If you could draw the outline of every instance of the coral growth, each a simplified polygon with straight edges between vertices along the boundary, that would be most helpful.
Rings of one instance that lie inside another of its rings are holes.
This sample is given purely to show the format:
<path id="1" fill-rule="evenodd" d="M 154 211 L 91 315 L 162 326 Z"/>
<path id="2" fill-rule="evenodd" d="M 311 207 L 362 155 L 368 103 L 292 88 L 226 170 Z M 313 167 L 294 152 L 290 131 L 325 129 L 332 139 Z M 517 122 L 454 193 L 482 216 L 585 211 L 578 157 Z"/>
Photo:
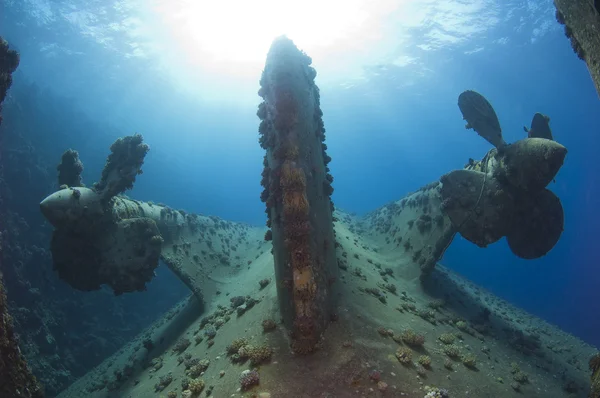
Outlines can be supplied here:
<path id="1" fill-rule="evenodd" d="M 167 374 L 160 377 L 158 382 L 154 385 L 155 391 L 158 392 L 162 391 L 167 387 L 168 387 L 173 380 L 171 373 Z"/>
<path id="2" fill-rule="evenodd" d="M 208 368 L 210 364 L 210 361 L 206 359 L 202 360 L 197 362 L 197 363 L 190 367 L 186 373 L 189 376 L 193 379 L 194 379 L 202 375 Z"/>
<path id="3" fill-rule="evenodd" d="M 411 363 L 412 359 L 412 350 L 406 347 L 399 347 L 396 352 L 395 355 L 399 362 L 404 363 L 402 364 L 407 364 Z"/>
<path id="4" fill-rule="evenodd" d="M 232 341 L 232 342 L 227 348 L 227 353 L 230 357 L 232 362 L 243 362 L 250 360 L 251 365 L 257 366 L 271 360 L 273 351 L 269 346 L 265 345 L 258 346 L 252 345 L 244 338 L 239 338 Z"/>
<path id="5" fill-rule="evenodd" d="M 421 355 L 418 359 L 417 362 L 422 366 L 427 369 L 429 369 L 431 366 L 431 359 L 429 356 L 425 355 Z"/>
<path id="6" fill-rule="evenodd" d="M 245 391 L 259 384 L 260 380 L 260 374 L 255 370 L 246 370 L 241 373 L 239 381 L 242 391 Z"/>
<path id="7" fill-rule="evenodd" d="M 191 343 L 189 339 L 185 338 L 180 338 L 176 343 L 172 350 L 176 353 L 180 354 L 186 350 L 189 346 Z"/>
<path id="8" fill-rule="evenodd" d="M 263 332 L 270 332 L 276 329 L 277 328 L 277 324 L 271 319 L 266 319 L 262 321 Z"/>
<path id="9" fill-rule="evenodd" d="M 199 396 L 202 391 L 203 391 L 205 386 L 205 382 L 201 379 L 194 379 L 189 382 L 189 387 L 188 387 L 193 396 Z"/>
<path id="10" fill-rule="evenodd" d="M 231 344 L 227 347 L 227 353 L 230 355 L 237 354 L 240 348 L 241 348 L 248 345 L 249 344 L 246 338 L 239 338 L 234 340 L 233 340 Z"/>
<path id="11" fill-rule="evenodd" d="M 426 394 L 424 398 L 449 398 L 450 396 L 448 390 L 435 387 L 425 386 L 424 389 L 426 393 Z"/>
<path id="12" fill-rule="evenodd" d="M 477 358 L 472 354 L 468 354 L 462 357 L 462 361 L 465 366 L 469 368 L 474 369 L 476 368 Z"/>
<path id="13" fill-rule="evenodd" d="M 410 346 L 417 347 L 423 346 L 423 345 L 425 341 L 425 337 L 413 331 L 414 330 L 407 329 L 402 332 L 401 336 L 401 340 L 406 344 Z"/>
<path id="14" fill-rule="evenodd" d="M 20 62 L 20 56 L 16 51 L 9 49 L 9 43 L 0 36 L 0 124 L 2 121 L 1 111 L 2 109 L 1 104 L 5 98 L 8 90 L 12 84 L 12 74 L 17 68 Z"/>
<path id="15" fill-rule="evenodd" d="M 266 278 L 261 280 L 260 279 L 259 284 L 260 290 L 264 289 L 265 287 L 269 285 L 270 281 L 270 279 Z"/>
<path id="16" fill-rule="evenodd" d="M 102 172 L 102 179 L 93 185 L 95 190 L 102 193 L 105 198 L 109 198 L 121 193 L 128 189 L 132 188 L 138 174 L 142 174 L 141 168 L 143 164 L 145 156 L 149 150 L 149 146 L 143 142 L 143 138 L 139 133 L 132 136 L 127 136 L 116 140 L 110 147 L 111 153 L 108 157 L 106 164 Z"/>
<path id="17" fill-rule="evenodd" d="M 44 394 L 37 380 L 31 373 L 18 345 L 12 319 L 8 312 L 8 305 L 4 287 L 2 274 L 0 271 L 0 397 L 42 397 Z M 16 69 L 19 63 L 19 55 L 14 50 L 10 50 L 7 42 L 0 36 L 0 111 L 1 113 L 1 104 L 6 97 L 6 93 L 12 83 L 12 74 Z M 0 218 L 6 223 L 5 209 L 0 209 Z M 2 253 L 2 262 L 7 257 Z M 1 182 L 5 175 L 0 175 Z M 7 249 L 0 246 L 0 251 Z M 0 112 L 0 123 L 3 121 Z M 5 192 L 1 192 L 3 199 Z M 0 264 L 3 268 L 6 264 Z M 4 172 L 1 167 L 0 172 Z"/>
<path id="18" fill-rule="evenodd" d="M 589 362 L 589 367 L 592 372 L 591 381 L 591 387 L 590 398 L 600 398 L 600 352 L 591 358 Z"/>
<path id="19" fill-rule="evenodd" d="M 448 345 L 453 344 L 456 339 L 456 335 L 453 333 L 444 333 L 437 338 L 443 343 Z"/>
<path id="20" fill-rule="evenodd" d="M 83 170 L 83 165 L 79 158 L 77 150 L 69 149 L 63 153 L 61 159 L 61 163 L 57 166 L 58 176 L 58 185 L 60 186 L 65 185 L 71 187 L 77 187 L 82 186 L 81 174 Z"/>
<path id="21" fill-rule="evenodd" d="M 453 344 L 451 344 L 443 347 L 442 351 L 449 357 L 455 359 L 460 357 L 460 349 L 457 345 Z"/>

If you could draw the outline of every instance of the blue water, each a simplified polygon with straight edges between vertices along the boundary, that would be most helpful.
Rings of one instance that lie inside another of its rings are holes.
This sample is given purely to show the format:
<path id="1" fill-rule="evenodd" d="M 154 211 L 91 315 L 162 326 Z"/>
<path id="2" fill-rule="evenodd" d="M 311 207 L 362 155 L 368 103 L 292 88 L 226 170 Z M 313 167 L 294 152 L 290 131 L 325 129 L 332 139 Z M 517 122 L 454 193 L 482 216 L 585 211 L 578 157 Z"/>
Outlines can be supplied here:
<path id="1" fill-rule="evenodd" d="M 516 259 L 503 240 L 482 250 L 458 236 L 441 261 L 487 289 L 599 347 L 600 261 L 597 246 L 599 231 L 597 152 L 600 145 L 600 102 L 584 63 L 576 57 L 554 16 L 552 1 L 473 1 L 471 7 L 459 1 L 437 2 L 422 0 L 420 5 L 422 24 L 414 26 L 396 12 L 382 17 L 382 37 L 373 41 L 373 52 L 362 50 L 338 59 L 335 40 L 325 49 L 304 48 L 313 58 L 317 71 L 335 191 L 332 199 L 341 210 L 363 214 L 435 180 L 450 170 L 462 167 L 470 157 L 481 158 L 491 146 L 466 129 L 456 102 L 460 92 L 470 88 L 483 94 L 494 106 L 508 143 L 526 137 L 522 127 L 529 124 L 535 111 L 550 115 L 554 138 L 569 149 L 565 164 L 550 189 L 560 197 L 565 211 L 565 230 L 557 246 L 545 257 L 531 261 Z M 130 195 L 137 199 L 163 202 L 175 208 L 260 225 L 264 224 L 264 206 L 259 200 L 263 150 L 258 145 L 256 108 L 260 65 L 229 62 L 219 71 L 196 66 L 186 48 L 153 11 L 136 2 L 80 2 L 6 1 L 0 4 L 0 34 L 20 50 L 23 59 L 14 81 L 29 81 L 71 100 L 70 105 L 94 119 L 114 126 L 114 131 L 82 131 L 78 139 L 56 141 L 46 135 L 46 144 L 56 153 L 76 145 L 85 164 L 84 180 L 90 183 L 98 178 L 110 143 L 119 136 L 139 131 L 151 147 L 143 172 Z M 135 48 L 146 48 L 160 38 L 161 50 L 145 56 L 135 56 Z M 79 128 L 68 120 L 56 120 L 55 130 Z M 271 37 L 264 44 L 257 59 L 264 59 Z M 133 16 L 140 22 L 133 25 L 124 22 Z M 270 21 L 256 21 L 258 27 Z"/>

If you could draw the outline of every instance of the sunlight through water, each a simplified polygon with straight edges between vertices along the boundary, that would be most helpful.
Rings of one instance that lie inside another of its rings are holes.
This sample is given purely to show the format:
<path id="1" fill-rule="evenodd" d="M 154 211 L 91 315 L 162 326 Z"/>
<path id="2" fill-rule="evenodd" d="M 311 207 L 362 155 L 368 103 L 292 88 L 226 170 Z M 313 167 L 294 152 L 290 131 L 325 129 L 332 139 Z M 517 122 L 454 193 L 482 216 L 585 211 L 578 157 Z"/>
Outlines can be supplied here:
<path id="1" fill-rule="evenodd" d="M 267 51 L 273 39 L 280 35 L 287 35 L 302 49 L 324 64 L 334 62 L 341 71 L 357 64 L 343 61 L 345 57 L 375 50 L 378 43 L 385 38 L 381 19 L 384 14 L 400 6 L 404 1 L 383 1 L 375 6 L 366 0 L 332 1 L 291 1 L 261 0 L 250 2 L 235 0 L 226 0 L 217 2 L 198 2 L 190 1 L 178 2 L 176 7 L 170 2 L 155 6 L 154 11 L 159 15 L 168 33 L 186 56 L 189 65 L 216 75 L 225 75 L 236 78 L 256 75 L 256 71 L 262 69 Z"/>

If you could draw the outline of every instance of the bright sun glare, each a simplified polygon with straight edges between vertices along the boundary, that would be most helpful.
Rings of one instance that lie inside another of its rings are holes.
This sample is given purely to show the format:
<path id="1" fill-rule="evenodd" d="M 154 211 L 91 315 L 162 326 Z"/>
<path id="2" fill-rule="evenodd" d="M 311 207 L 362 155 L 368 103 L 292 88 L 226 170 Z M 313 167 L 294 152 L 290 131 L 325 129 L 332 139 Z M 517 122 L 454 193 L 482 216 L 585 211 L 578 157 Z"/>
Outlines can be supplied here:
<path id="1" fill-rule="evenodd" d="M 307 50 L 330 45 L 351 38 L 354 32 L 360 30 L 367 17 L 360 0 L 340 1 L 318 1 L 314 0 L 294 1 L 268 0 L 249 1 L 241 0 L 221 0 L 206 2 L 189 2 L 178 13 L 179 26 L 174 27 L 190 36 L 187 45 L 220 61 L 247 62 L 264 62 L 264 57 L 274 37 L 285 34 L 294 39 L 296 43 Z"/>
<path id="2" fill-rule="evenodd" d="M 249 73 L 256 77 L 256 70 L 262 68 L 271 42 L 275 37 L 285 34 L 323 66 L 325 59 L 335 59 L 338 64 L 349 54 L 356 54 L 367 48 L 371 50 L 372 43 L 379 41 L 382 37 L 380 18 L 391 6 L 395 7 L 404 0 L 380 0 L 375 8 L 369 0 L 228 0 L 206 1 L 183 0 L 176 3 L 176 7 L 168 6 L 159 11 L 168 30 L 191 66 L 213 73 L 239 76 Z"/>

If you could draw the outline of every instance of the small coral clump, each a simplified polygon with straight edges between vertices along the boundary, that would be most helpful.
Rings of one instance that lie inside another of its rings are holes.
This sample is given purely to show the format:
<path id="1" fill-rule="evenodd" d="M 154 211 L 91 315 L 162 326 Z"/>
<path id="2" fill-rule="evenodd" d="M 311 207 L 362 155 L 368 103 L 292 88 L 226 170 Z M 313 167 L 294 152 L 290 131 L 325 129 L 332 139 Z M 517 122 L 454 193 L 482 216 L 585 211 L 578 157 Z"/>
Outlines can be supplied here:
<path id="1" fill-rule="evenodd" d="M 457 345 L 453 344 L 449 345 L 447 345 L 443 347 L 443 351 L 448 357 L 452 358 L 456 358 L 460 357 L 460 349 Z"/>
<path id="2" fill-rule="evenodd" d="M 154 387 L 156 392 L 162 391 L 172 382 L 173 378 L 171 374 L 169 372 L 169 374 L 161 376 L 158 383 L 156 383 Z"/>
<path id="3" fill-rule="evenodd" d="M 175 391 L 169 391 L 167 395 L 167 398 L 177 398 L 177 392 Z"/>
<path id="4" fill-rule="evenodd" d="M 467 367 L 472 369 L 476 368 L 476 364 L 477 360 L 475 356 L 472 354 L 466 354 L 462 359 L 463 364 Z"/>
<path id="5" fill-rule="evenodd" d="M 511 362 L 511 372 L 513 375 L 513 380 L 519 383 L 523 384 L 528 382 L 528 376 L 526 373 L 522 372 L 520 368 L 517 363 L 513 362 L 512 364 Z"/>
<path id="6" fill-rule="evenodd" d="M 204 331 L 205 336 L 209 339 L 212 339 L 216 336 L 217 332 L 215 327 L 211 325 L 208 325 Z"/>
<path id="7" fill-rule="evenodd" d="M 382 326 L 377 329 L 377 330 L 380 335 L 386 337 L 390 335 L 389 330 Z M 393 333 L 392 334 L 393 336 Z"/>
<path id="8" fill-rule="evenodd" d="M 242 373 L 239 380 L 240 382 L 241 388 L 244 392 L 254 386 L 258 385 L 260 381 L 260 377 L 259 373 L 255 370 L 246 370 L 242 372 Z"/>
<path id="9" fill-rule="evenodd" d="M 437 299 L 428 303 L 428 306 L 433 309 L 435 310 L 439 310 L 439 309 L 444 307 L 445 305 L 445 301 L 442 299 Z"/>
<path id="10" fill-rule="evenodd" d="M 381 380 L 381 371 L 374 369 L 369 372 L 369 377 L 371 380 L 376 382 Z"/>
<path id="11" fill-rule="evenodd" d="M 414 330 L 407 329 L 402 332 L 401 336 L 400 336 L 402 341 L 406 344 L 410 346 L 417 347 L 423 346 L 423 345 L 425 341 L 425 337 L 413 331 Z"/>
<path id="12" fill-rule="evenodd" d="M 418 363 L 425 368 L 430 368 L 431 366 L 431 359 L 430 357 L 426 355 L 423 355 L 418 358 Z"/>
<path id="13" fill-rule="evenodd" d="M 264 331 L 266 333 L 274 330 L 278 327 L 277 326 L 276 322 L 271 319 L 266 319 L 262 321 L 263 333 Z"/>
<path id="14" fill-rule="evenodd" d="M 150 372 L 155 372 L 162 368 L 163 364 L 163 360 L 162 357 L 155 357 L 157 358 L 153 358 L 150 364 Z"/>
<path id="15" fill-rule="evenodd" d="M 528 375 L 525 373 L 521 371 L 519 371 L 513 375 L 513 379 L 517 382 L 523 384 L 528 382 Z"/>
<path id="16" fill-rule="evenodd" d="M 454 366 L 452 361 L 450 359 L 446 359 L 444 363 L 444 367 L 448 370 L 453 370 Z"/>
<path id="17" fill-rule="evenodd" d="M 396 285 L 392 284 L 393 283 L 388 283 L 383 286 L 387 291 L 393 294 L 395 294 L 397 293 L 397 289 Z"/>
<path id="18" fill-rule="evenodd" d="M 387 391 L 388 387 L 388 384 L 382 381 L 379 381 L 377 384 L 378 390 L 383 393 Z"/>
<path id="19" fill-rule="evenodd" d="M 231 344 L 227 347 L 227 353 L 230 355 L 237 354 L 240 348 L 241 348 L 249 344 L 246 338 L 238 338 L 238 339 L 234 339 Z"/>
<path id="20" fill-rule="evenodd" d="M 203 390 L 205 386 L 205 382 L 201 379 L 194 379 L 189 382 L 189 386 L 188 387 L 193 396 L 198 396 Z"/>
<path id="21" fill-rule="evenodd" d="M 266 362 L 270 361 L 272 356 L 272 349 L 266 345 L 254 347 L 249 351 L 249 355 L 250 361 L 253 366 L 256 366 Z"/>
<path id="22" fill-rule="evenodd" d="M 196 378 L 202 375 L 203 371 L 204 373 L 208 367 L 210 363 L 210 361 L 206 359 L 201 361 L 200 361 L 195 365 L 193 366 L 185 373 L 192 378 Z"/>
<path id="23" fill-rule="evenodd" d="M 450 396 L 448 390 L 435 387 L 425 386 L 424 389 L 426 393 L 427 394 L 423 397 L 426 398 L 449 398 Z"/>
<path id="24" fill-rule="evenodd" d="M 462 331 L 466 331 L 468 327 L 467 323 L 466 322 L 461 320 L 461 321 L 456 322 L 455 325 L 458 329 Z"/>
<path id="25" fill-rule="evenodd" d="M 178 354 L 182 353 L 188 348 L 191 343 L 189 339 L 185 338 L 180 338 L 176 343 L 172 350 L 174 352 Z"/>
<path id="26" fill-rule="evenodd" d="M 426 369 L 422 366 L 420 366 L 420 365 L 416 367 L 416 373 L 421 377 L 426 377 L 427 375 Z"/>
<path id="27" fill-rule="evenodd" d="M 437 338 L 443 343 L 448 345 L 453 344 L 456 339 L 456 335 L 453 333 L 444 333 Z"/>
<path id="28" fill-rule="evenodd" d="M 183 361 L 186 370 L 187 370 L 198 364 L 201 361 L 197 358 L 193 358 L 192 359 L 191 354 L 189 358 L 185 358 Z M 181 357 L 177 359 L 179 360 Z"/>
<path id="29" fill-rule="evenodd" d="M 221 317 L 214 319 L 214 327 L 215 325 L 216 329 L 220 329 L 225 323 L 226 322 L 224 318 L 219 318 Z"/>
<path id="30" fill-rule="evenodd" d="M 409 364 L 412 360 L 412 350 L 406 347 L 399 347 L 396 352 L 395 355 L 399 362 L 403 363 L 404 364 Z"/>
<path id="31" fill-rule="evenodd" d="M 230 298 L 230 304 L 231 308 L 235 308 L 234 309 L 244 304 L 246 300 L 247 299 L 243 296 L 237 296 Z"/>
<path id="32" fill-rule="evenodd" d="M 272 350 L 268 345 L 256 346 L 250 345 L 246 339 L 242 338 L 238 339 L 235 339 L 227 348 L 228 355 L 230 355 L 233 362 L 242 362 L 248 359 L 254 367 L 270 360 L 272 356 Z"/>
<path id="33" fill-rule="evenodd" d="M 264 289 L 270 282 L 270 279 L 266 278 L 259 281 L 260 290 Z"/>
<path id="34" fill-rule="evenodd" d="M 423 309 L 421 309 L 418 311 L 418 315 L 423 319 L 427 321 L 435 324 L 436 320 L 435 319 L 435 311 L 431 310 Z"/>

